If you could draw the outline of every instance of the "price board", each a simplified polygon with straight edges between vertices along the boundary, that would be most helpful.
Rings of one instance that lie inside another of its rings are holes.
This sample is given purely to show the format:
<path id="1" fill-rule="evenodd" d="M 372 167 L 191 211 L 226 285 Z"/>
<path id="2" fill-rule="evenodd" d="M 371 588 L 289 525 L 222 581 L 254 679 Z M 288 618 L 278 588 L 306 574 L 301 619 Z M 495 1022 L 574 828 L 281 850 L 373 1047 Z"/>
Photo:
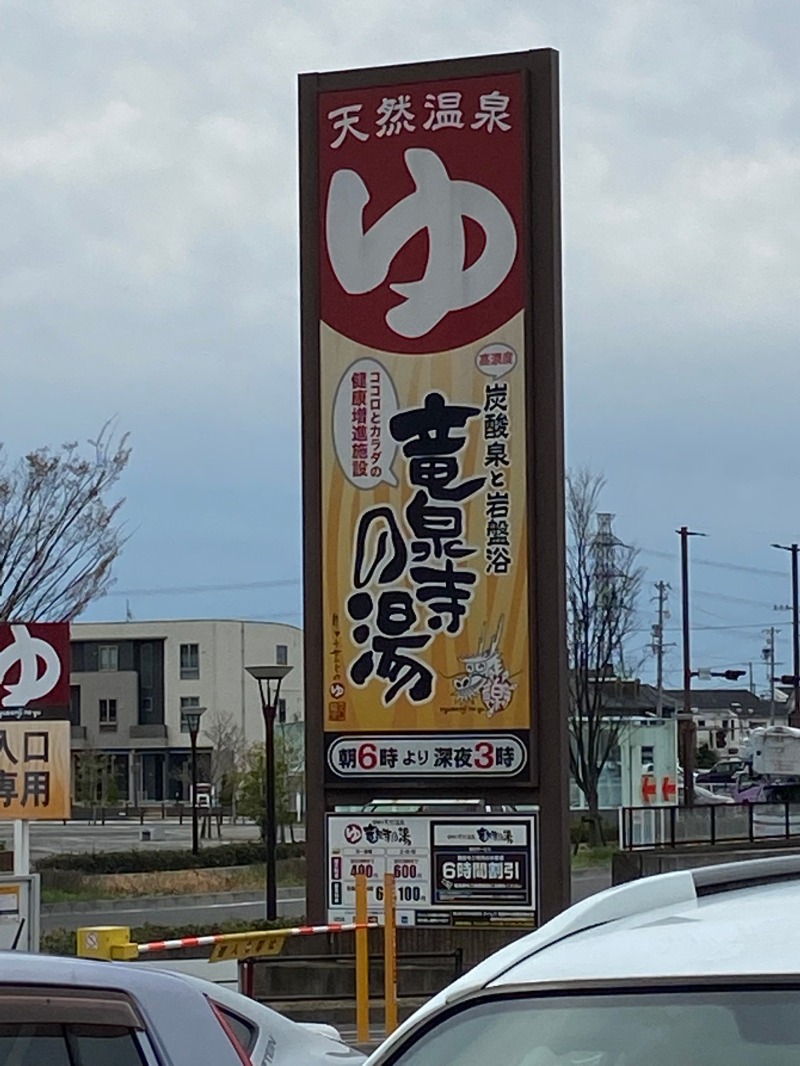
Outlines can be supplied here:
<path id="1" fill-rule="evenodd" d="M 397 925 L 519 924 L 529 926 L 535 924 L 537 853 L 536 815 L 495 814 L 454 816 L 382 815 L 360 813 L 327 815 L 328 922 L 353 922 L 355 913 L 355 877 L 360 874 L 367 878 L 369 919 L 382 923 L 384 878 L 388 872 L 395 877 Z"/>

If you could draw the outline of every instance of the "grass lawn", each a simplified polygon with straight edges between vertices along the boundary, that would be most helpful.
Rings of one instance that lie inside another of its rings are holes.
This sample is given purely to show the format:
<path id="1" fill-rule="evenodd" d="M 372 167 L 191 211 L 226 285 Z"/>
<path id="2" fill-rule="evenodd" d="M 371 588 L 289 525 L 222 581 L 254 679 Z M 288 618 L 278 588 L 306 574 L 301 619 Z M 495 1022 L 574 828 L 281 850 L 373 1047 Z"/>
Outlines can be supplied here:
<path id="1" fill-rule="evenodd" d="M 612 856 L 618 851 L 617 845 L 609 845 L 593 847 L 586 845 L 580 845 L 577 854 L 573 853 L 571 857 L 571 865 L 573 870 L 609 866 L 612 860 Z"/>

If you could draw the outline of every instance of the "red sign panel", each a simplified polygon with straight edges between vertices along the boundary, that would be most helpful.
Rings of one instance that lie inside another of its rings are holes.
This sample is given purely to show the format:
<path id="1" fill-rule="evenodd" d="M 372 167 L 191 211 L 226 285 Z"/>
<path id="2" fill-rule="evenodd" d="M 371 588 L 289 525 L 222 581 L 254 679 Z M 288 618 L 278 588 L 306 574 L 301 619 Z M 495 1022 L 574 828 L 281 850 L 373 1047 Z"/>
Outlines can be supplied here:
<path id="1" fill-rule="evenodd" d="M 462 348 L 511 320 L 524 306 L 523 189 L 522 179 L 525 142 L 525 103 L 522 73 L 504 73 L 483 77 L 461 77 L 386 87 L 367 87 L 319 94 L 319 150 L 320 248 L 321 316 L 325 323 L 349 339 L 383 352 L 426 354 Z"/>
<path id="2" fill-rule="evenodd" d="M 66 623 L 13 623 L 0 625 L 0 716 L 6 711 L 20 708 L 55 707 L 68 707 L 70 700 L 70 624 Z"/>

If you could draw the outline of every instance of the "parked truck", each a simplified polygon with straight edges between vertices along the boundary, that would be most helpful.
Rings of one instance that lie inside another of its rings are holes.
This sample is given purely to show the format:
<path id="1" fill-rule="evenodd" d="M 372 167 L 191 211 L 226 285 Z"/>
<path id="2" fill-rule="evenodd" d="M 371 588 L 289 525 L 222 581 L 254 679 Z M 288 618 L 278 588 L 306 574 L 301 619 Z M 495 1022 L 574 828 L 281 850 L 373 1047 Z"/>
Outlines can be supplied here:
<path id="1" fill-rule="evenodd" d="M 734 798 L 739 802 L 796 802 L 800 795 L 800 729 L 779 725 L 755 728 L 744 742 L 740 753 L 746 767 L 737 777 Z"/>

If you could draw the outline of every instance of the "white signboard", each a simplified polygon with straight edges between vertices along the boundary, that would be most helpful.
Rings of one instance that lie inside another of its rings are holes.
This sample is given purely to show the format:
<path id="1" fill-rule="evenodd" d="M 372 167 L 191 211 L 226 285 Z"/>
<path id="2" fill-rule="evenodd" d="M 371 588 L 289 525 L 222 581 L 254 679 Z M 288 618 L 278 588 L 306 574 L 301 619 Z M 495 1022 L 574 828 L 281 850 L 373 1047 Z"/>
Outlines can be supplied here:
<path id="1" fill-rule="evenodd" d="M 482 734 L 435 735 L 406 737 L 393 735 L 346 737 L 335 739 L 328 750 L 328 764 L 332 772 L 339 777 L 359 778 L 379 776 L 384 777 L 481 777 L 513 776 L 519 774 L 527 762 L 527 751 L 520 739 L 510 734 L 497 734 L 489 738 Z"/>
<path id="2" fill-rule="evenodd" d="M 15 950 L 27 952 L 39 952 L 40 912 L 40 893 L 39 874 L 34 875 L 0 875 L 0 951 Z"/>
<path id="3" fill-rule="evenodd" d="M 536 815 L 378 815 L 358 813 L 327 815 L 328 893 L 328 922 L 354 922 L 355 913 L 355 878 L 360 873 L 367 877 L 369 918 L 382 923 L 384 879 L 386 872 L 395 875 L 397 925 L 535 925 L 537 873 Z"/>

